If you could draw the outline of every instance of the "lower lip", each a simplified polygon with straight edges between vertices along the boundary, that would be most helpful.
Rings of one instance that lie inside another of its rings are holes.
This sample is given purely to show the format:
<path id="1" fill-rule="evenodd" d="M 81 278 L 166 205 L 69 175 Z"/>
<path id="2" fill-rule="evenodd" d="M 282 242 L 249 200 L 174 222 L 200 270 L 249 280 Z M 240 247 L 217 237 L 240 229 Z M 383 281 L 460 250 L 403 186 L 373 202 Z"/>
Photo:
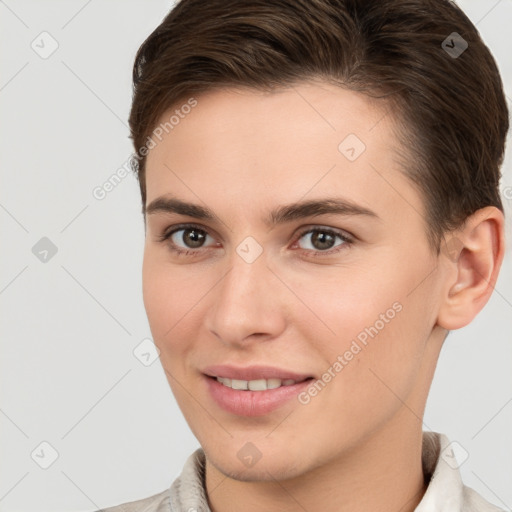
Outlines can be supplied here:
<path id="1" fill-rule="evenodd" d="M 265 415 L 277 409 L 295 397 L 304 389 L 309 386 L 312 380 L 310 379 L 296 384 L 263 391 L 236 390 L 223 385 L 214 378 L 205 376 L 209 391 L 213 399 L 222 409 L 235 415 L 251 417 Z"/>

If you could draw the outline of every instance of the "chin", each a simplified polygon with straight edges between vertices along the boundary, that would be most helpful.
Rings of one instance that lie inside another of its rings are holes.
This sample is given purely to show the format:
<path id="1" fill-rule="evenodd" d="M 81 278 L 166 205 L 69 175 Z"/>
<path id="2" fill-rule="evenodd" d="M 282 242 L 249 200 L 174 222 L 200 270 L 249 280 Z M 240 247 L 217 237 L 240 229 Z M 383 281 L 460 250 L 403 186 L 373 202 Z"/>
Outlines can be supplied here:
<path id="1" fill-rule="evenodd" d="M 245 467 L 236 459 L 225 460 L 224 458 L 218 458 L 207 455 L 208 461 L 221 473 L 227 477 L 242 482 L 260 482 L 281 481 L 295 478 L 303 473 L 304 469 L 300 465 L 296 465 L 290 460 L 277 459 L 279 457 L 272 457 L 272 461 L 268 456 L 264 462 L 261 458 L 253 467 Z"/>
<path id="2" fill-rule="evenodd" d="M 234 448 L 235 442 L 228 447 L 216 444 L 212 446 L 204 445 L 203 449 L 209 463 L 225 476 L 241 482 L 261 482 L 292 479 L 300 475 L 306 471 L 307 462 L 301 453 L 285 443 L 281 443 L 274 447 L 260 445 L 261 451 L 249 442 L 242 442 L 242 449 Z"/>

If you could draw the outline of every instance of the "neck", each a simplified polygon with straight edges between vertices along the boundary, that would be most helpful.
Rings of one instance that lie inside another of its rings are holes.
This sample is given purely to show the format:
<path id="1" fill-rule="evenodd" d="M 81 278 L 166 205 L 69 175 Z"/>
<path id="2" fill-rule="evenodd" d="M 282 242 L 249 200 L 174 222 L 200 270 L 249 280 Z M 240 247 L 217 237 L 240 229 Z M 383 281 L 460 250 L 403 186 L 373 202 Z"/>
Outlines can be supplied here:
<path id="1" fill-rule="evenodd" d="M 372 437 L 364 440 L 348 453 L 339 458 L 292 479 L 278 481 L 274 480 L 253 482 L 239 481 L 225 476 L 206 460 L 206 487 L 212 512 L 232 512 L 236 511 L 253 512 L 264 510 L 271 512 L 290 512 L 300 510 L 330 512 L 362 512 L 371 509 L 387 512 L 413 512 L 426 491 L 421 460 L 422 438 L 421 423 L 417 420 L 412 424 L 410 411 L 404 407 L 385 428 Z"/>

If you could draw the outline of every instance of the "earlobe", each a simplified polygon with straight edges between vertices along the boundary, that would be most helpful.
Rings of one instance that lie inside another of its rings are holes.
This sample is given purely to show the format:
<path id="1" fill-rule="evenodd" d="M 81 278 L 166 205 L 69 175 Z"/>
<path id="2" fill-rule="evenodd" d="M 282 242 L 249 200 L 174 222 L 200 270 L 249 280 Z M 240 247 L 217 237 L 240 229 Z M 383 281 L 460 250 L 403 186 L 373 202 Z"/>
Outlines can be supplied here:
<path id="1" fill-rule="evenodd" d="M 496 207 L 487 207 L 477 211 L 466 220 L 463 227 L 453 233 L 446 235 L 439 258 L 441 264 L 447 267 L 447 274 L 446 283 L 437 322 L 442 327 L 449 330 L 458 329 L 470 323 L 486 304 L 494 289 L 502 262 L 504 254 L 504 214 Z"/>

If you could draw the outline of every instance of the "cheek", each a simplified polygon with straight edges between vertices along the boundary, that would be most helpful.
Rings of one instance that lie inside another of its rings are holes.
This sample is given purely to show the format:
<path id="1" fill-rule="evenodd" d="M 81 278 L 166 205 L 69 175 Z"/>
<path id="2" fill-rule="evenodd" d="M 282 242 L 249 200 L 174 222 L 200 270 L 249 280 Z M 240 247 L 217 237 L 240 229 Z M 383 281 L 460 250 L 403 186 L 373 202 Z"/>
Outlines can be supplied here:
<path id="1" fill-rule="evenodd" d="M 210 298 L 211 290 L 218 278 L 216 273 L 195 270 L 186 264 L 182 266 L 169 264 L 159 253 L 149 250 L 145 252 L 143 264 L 143 300 L 153 339 L 160 352 L 160 358 L 166 368 L 176 368 L 179 363 L 185 368 L 186 364 L 186 354 L 193 349 L 193 341 L 198 339 L 199 331 L 204 320 L 204 311 L 205 305 Z"/>
<path id="2" fill-rule="evenodd" d="M 143 266 L 143 300 L 148 320 L 154 340 L 161 351 L 165 350 L 182 326 L 183 321 L 198 299 L 199 291 L 197 286 L 192 287 L 180 271 L 170 267 L 149 251 L 145 251 Z"/>
<path id="3" fill-rule="evenodd" d="M 174 301 L 172 291 L 176 288 L 168 286 L 165 276 L 160 267 L 146 252 L 144 256 L 142 278 L 143 292 L 143 300 L 149 323 L 151 328 L 155 343 L 158 343 L 167 329 L 172 325 L 170 316 L 175 311 L 172 307 Z"/>
<path id="4" fill-rule="evenodd" d="M 310 294 L 308 303 L 316 315 L 302 320 L 305 336 L 312 341 L 312 348 L 324 363 L 326 371 L 341 376 L 331 380 L 336 381 L 335 387 L 347 388 L 337 396 L 344 397 L 347 389 L 363 398 L 373 401 L 380 395 L 380 399 L 391 391 L 386 390 L 386 384 L 400 396 L 406 394 L 417 374 L 425 344 L 431 331 L 430 318 L 424 313 L 429 307 L 429 296 L 433 295 L 427 284 L 411 293 L 412 284 L 417 282 L 418 269 L 401 269 L 393 274 L 380 272 L 362 279 L 350 279 L 326 282 L 322 294 Z"/>
<path id="5" fill-rule="evenodd" d="M 381 337 L 385 332 L 390 330 L 390 325 L 397 322 L 401 310 L 400 297 L 396 287 L 388 282 L 378 282 L 379 276 L 372 276 L 367 272 L 358 273 L 350 269 L 339 272 L 317 276 L 303 280 L 299 286 L 296 278 L 295 293 L 308 305 L 309 311 L 304 314 L 303 308 L 298 305 L 294 318 L 307 330 L 307 340 L 322 339 L 322 343 L 316 345 L 329 360 L 349 349 L 353 340 L 358 340 L 363 348 L 365 342 L 374 337 Z"/>

